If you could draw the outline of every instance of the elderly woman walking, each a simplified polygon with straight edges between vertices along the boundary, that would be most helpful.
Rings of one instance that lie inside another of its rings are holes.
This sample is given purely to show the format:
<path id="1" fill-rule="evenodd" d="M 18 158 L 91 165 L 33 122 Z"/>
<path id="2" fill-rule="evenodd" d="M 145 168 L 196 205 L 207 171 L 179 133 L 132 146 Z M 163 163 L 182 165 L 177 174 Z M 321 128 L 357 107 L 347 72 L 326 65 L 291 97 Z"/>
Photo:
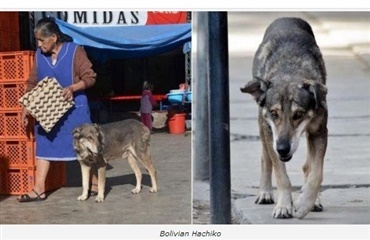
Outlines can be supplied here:
<path id="1" fill-rule="evenodd" d="M 21 195 L 18 199 L 19 202 L 24 202 L 41 201 L 46 199 L 45 188 L 45 182 L 49 169 L 51 161 L 69 161 L 76 160 L 76 156 L 73 147 L 72 129 L 84 123 L 91 123 L 89 109 L 87 99 L 84 90 L 95 85 L 96 74 L 92 69 L 92 65 L 88 58 L 86 53 L 82 47 L 75 44 L 71 37 L 61 32 L 53 18 L 43 18 L 37 24 L 34 31 L 37 42 L 38 48 L 36 52 L 36 59 L 27 82 L 27 92 L 36 86 L 37 82 L 46 77 L 52 77 L 56 79 L 63 88 L 63 96 L 68 101 L 74 100 L 75 104 L 57 123 L 50 132 L 46 132 L 40 125 L 36 123 L 35 128 L 37 169 L 35 186 L 31 192 Z M 24 109 L 22 115 L 24 125 L 28 124 L 27 119 L 28 111 Z"/>

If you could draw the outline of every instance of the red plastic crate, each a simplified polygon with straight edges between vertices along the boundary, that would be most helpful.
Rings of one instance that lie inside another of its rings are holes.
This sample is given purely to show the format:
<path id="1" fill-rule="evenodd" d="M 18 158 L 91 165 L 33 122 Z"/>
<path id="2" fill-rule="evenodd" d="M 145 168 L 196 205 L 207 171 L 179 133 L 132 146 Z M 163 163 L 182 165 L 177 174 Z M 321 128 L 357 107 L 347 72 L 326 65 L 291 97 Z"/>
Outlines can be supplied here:
<path id="1" fill-rule="evenodd" d="M 10 169 L 6 168 L 2 163 L 0 166 L 0 194 L 14 195 L 18 195 L 26 193 L 32 190 L 34 186 L 36 177 L 36 172 L 37 170 L 35 166 L 33 167 L 24 168 L 16 169 L 18 168 Z M 65 186 L 66 180 L 66 166 L 64 162 L 51 162 L 50 168 L 48 174 L 45 185 L 46 191 L 51 191 L 59 188 Z"/>
<path id="2" fill-rule="evenodd" d="M 0 83 L 9 82 L 24 82 L 28 79 L 33 63 L 34 63 L 35 53 L 34 51 L 18 51 L 16 52 L 6 52 L 0 53 Z"/>
<path id="3" fill-rule="evenodd" d="M 20 168 L 31 167 L 35 166 L 35 141 L 4 141 L 0 140 L 0 162 L 8 168 Z"/>
<path id="4" fill-rule="evenodd" d="M 17 12 L 0 12 L 0 28 L 1 30 L 10 31 L 8 32 L 12 31 L 18 34 L 19 34 L 19 13 Z"/>
<path id="5" fill-rule="evenodd" d="M 20 49 L 20 40 L 19 33 L 9 31 L 5 30 L 0 27 L 0 52 L 13 51 L 19 51 Z"/>
<path id="6" fill-rule="evenodd" d="M 20 44 L 19 23 L 19 13 L 17 12 L 0 12 L 0 50 L 1 52 L 6 51 L 19 51 L 20 49 Z"/>
<path id="7" fill-rule="evenodd" d="M 3 140 L 33 140 L 34 138 L 34 130 L 33 128 L 34 124 L 34 120 L 31 116 L 29 119 L 29 123 L 27 128 L 23 128 L 21 122 L 22 124 L 22 113 L 20 112 L 1 112 L 0 110 L 0 139 Z"/>
<path id="8" fill-rule="evenodd" d="M 66 184 L 66 162 L 52 161 L 50 167 L 46 181 L 45 185 L 46 191 L 51 191 L 65 186 Z"/>
<path id="9" fill-rule="evenodd" d="M 26 84 L 24 83 L 9 83 L 1 84 L 0 82 L 0 110 L 3 111 L 21 111 L 22 107 L 18 101 L 26 92 Z"/>

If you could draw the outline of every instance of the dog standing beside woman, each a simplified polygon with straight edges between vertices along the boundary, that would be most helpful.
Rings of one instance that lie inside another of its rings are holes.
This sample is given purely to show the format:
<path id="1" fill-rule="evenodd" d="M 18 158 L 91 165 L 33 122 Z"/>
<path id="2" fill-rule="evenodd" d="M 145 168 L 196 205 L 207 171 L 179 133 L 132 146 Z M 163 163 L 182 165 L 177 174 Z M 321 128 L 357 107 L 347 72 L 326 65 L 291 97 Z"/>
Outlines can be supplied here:
<path id="1" fill-rule="evenodd" d="M 37 122 L 35 128 L 37 169 L 35 186 L 31 191 L 18 197 L 19 202 L 43 201 L 47 198 L 45 191 L 45 182 L 49 169 L 51 161 L 72 161 L 77 159 L 74 150 L 72 132 L 74 128 L 84 123 L 91 123 L 90 115 L 87 98 L 84 92 L 84 90 L 93 86 L 96 80 L 96 74 L 92 68 L 92 64 L 89 60 L 86 53 L 82 47 L 75 44 L 72 38 L 62 32 L 52 18 L 44 18 L 39 20 L 34 30 L 38 48 L 36 52 L 36 59 L 27 82 L 27 92 L 36 86 L 37 82 L 48 76 L 56 79 L 63 88 L 63 96 L 68 101 L 74 100 L 75 104 L 57 123 L 48 134 Z M 25 108 L 22 113 L 22 121 L 25 126 L 28 125 L 27 117 L 28 113 Z M 96 185 L 97 181 L 96 174 L 92 180 L 92 185 Z"/>

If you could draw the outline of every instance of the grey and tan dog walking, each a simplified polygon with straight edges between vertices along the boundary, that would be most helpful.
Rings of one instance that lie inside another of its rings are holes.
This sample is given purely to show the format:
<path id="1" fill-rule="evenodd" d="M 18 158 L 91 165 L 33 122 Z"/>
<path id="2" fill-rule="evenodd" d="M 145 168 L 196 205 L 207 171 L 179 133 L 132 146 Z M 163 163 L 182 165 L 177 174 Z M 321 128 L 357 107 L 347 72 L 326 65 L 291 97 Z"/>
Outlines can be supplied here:
<path id="1" fill-rule="evenodd" d="M 101 125 L 95 124 L 85 124 L 75 128 L 73 132 L 74 142 L 74 148 L 79 162 L 81 166 L 83 191 L 77 199 L 83 201 L 88 198 L 90 170 L 94 163 L 98 168 L 98 193 L 95 200 L 97 202 L 103 202 L 105 195 L 106 165 L 109 160 L 122 158 L 127 159 L 136 176 L 136 187 L 131 192 L 135 194 L 141 192 L 142 173 L 137 162 L 141 162 L 149 173 L 152 185 L 149 191 L 153 193 L 157 192 L 157 173 L 151 161 L 150 148 L 150 132 L 148 128 L 139 121 L 132 119 L 125 120 Z"/>
<path id="2" fill-rule="evenodd" d="M 297 18 L 281 18 L 276 20 L 267 28 L 262 42 L 255 55 L 253 63 L 253 79 L 241 88 L 241 92 L 251 94 L 259 106 L 258 120 L 262 145 L 262 155 L 261 160 L 262 168 L 258 198 L 255 203 L 262 204 L 271 204 L 275 203 L 271 178 L 273 168 L 275 174 L 277 186 L 277 203 L 272 214 L 274 218 L 289 218 L 294 217 L 303 218 L 311 211 L 323 211 L 319 196 L 323 175 L 323 165 L 327 144 L 328 132 L 327 128 L 328 110 L 326 102 L 327 89 L 326 85 L 326 71 L 324 61 L 310 25 L 304 20 Z M 298 198 L 293 202 L 292 193 L 292 185 L 287 173 L 285 164 L 291 160 L 298 147 L 300 138 L 303 133 L 306 133 L 307 145 L 307 152 L 306 161 L 303 166 L 305 181 Z"/>

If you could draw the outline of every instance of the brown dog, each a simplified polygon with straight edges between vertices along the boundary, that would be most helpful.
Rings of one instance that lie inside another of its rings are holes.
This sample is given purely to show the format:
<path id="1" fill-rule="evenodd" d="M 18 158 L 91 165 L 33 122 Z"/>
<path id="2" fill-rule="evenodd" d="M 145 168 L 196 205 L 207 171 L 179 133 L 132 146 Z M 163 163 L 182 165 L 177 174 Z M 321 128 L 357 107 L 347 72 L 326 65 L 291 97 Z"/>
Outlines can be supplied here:
<path id="1" fill-rule="evenodd" d="M 142 174 L 138 165 L 137 161 L 141 162 L 150 174 L 152 185 L 150 192 L 157 192 L 157 180 L 156 171 L 152 164 L 150 154 L 150 132 L 147 127 L 137 120 L 130 119 L 126 120 L 102 125 L 92 124 L 85 124 L 78 127 L 73 131 L 74 143 L 74 148 L 79 162 L 81 166 L 83 191 L 78 200 L 85 201 L 88 197 L 90 170 L 92 165 L 96 164 L 98 168 L 98 194 L 95 201 L 100 202 L 104 201 L 105 179 L 107 161 L 113 159 L 122 158 L 127 159 L 136 176 L 136 186 L 131 192 L 135 194 L 141 191 Z"/>
<path id="2" fill-rule="evenodd" d="M 272 168 L 275 173 L 278 193 L 277 204 L 273 211 L 273 218 L 290 218 L 294 216 L 302 218 L 312 210 L 321 212 L 323 208 L 319 200 L 319 194 L 321 183 L 323 179 L 323 163 L 327 145 L 327 125 L 328 111 L 326 101 L 327 89 L 325 85 L 326 81 L 326 74 L 325 65 L 319 48 L 316 43 L 313 32 L 309 24 L 300 18 L 282 18 L 274 21 L 268 28 L 254 58 L 253 67 L 253 79 L 241 88 L 242 92 L 252 94 L 259 106 L 259 114 L 258 119 L 262 144 L 262 170 L 259 195 L 255 203 L 262 204 L 273 204 L 274 200 L 271 180 Z M 302 188 L 302 192 L 293 205 L 291 182 L 288 177 L 285 164 L 291 160 L 298 146 L 302 133 L 306 133 L 308 150 L 303 170 L 305 178 L 305 183 Z"/>

